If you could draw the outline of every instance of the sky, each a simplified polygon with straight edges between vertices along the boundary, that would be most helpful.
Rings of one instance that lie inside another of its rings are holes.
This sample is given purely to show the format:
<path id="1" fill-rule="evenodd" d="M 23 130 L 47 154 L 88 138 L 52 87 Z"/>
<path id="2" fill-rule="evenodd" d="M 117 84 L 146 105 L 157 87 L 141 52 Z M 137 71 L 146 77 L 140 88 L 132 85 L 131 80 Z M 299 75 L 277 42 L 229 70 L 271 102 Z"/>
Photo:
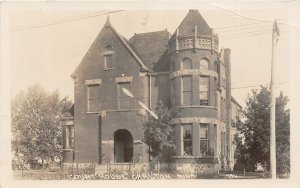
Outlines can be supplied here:
<path id="1" fill-rule="evenodd" d="M 294 24 L 295 16 L 287 4 L 252 4 L 231 4 L 205 3 L 207 4 L 196 4 L 192 7 L 170 8 L 165 9 L 152 7 L 148 9 L 144 7 L 128 7 L 128 9 L 121 7 L 116 7 L 110 11 L 123 10 L 118 12 L 110 13 L 110 19 L 112 24 L 119 33 L 128 39 L 136 33 L 143 33 L 167 29 L 172 35 L 190 9 L 198 9 L 208 24 L 219 36 L 219 48 L 231 48 L 232 95 L 243 107 L 251 89 L 258 89 L 260 85 L 270 84 L 271 69 L 272 24 L 277 18 L 280 36 L 276 46 L 275 57 L 276 91 L 278 96 L 280 91 L 289 96 L 290 54 L 291 33 L 295 30 L 299 33 L 299 29 L 287 24 Z M 78 8 L 74 9 L 68 8 L 50 8 L 46 5 L 34 6 L 26 7 L 15 6 L 9 10 L 9 30 L 11 94 L 12 98 L 19 92 L 34 84 L 40 84 L 50 91 L 58 90 L 62 96 L 68 96 L 73 100 L 74 86 L 71 75 L 101 30 L 106 20 L 107 7 Z"/>

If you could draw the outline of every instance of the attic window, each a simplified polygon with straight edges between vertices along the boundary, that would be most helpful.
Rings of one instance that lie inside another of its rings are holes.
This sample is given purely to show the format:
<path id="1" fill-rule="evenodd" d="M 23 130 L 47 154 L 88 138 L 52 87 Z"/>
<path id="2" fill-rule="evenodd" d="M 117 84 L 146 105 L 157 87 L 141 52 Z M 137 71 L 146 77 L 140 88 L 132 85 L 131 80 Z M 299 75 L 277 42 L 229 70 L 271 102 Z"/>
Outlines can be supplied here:
<path id="1" fill-rule="evenodd" d="M 107 46 L 105 49 L 104 54 L 103 52 L 104 58 L 104 70 L 112 69 L 113 67 L 113 56 L 114 52 L 112 47 L 111 46 Z"/>
<path id="2" fill-rule="evenodd" d="M 105 55 L 104 59 L 105 57 L 105 69 L 109 69 L 113 68 L 113 58 L 112 54 L 108 55 Z"/>

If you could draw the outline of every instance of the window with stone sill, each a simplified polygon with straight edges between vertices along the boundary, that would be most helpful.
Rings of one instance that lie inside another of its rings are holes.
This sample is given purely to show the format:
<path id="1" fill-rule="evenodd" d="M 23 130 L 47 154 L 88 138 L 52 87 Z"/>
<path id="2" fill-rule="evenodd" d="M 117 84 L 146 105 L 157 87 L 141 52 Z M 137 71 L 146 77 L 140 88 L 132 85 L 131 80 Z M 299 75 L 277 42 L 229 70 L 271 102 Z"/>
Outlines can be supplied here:
<path id="1" fill-rule="evenodd" d="M 192 76 L 185 76 L 183 77 L 182 78 L 182 105 L 192 105 Z"/>
<path id="2" fill-rule="evenodd" d="M 66 148 L 64 149 L 74 149 L 75 144 L 74 141 L 74 126 L 67 126 L 65 127 L 66 131 L 65 129 L 66 133 L 66 138 L 65 136 L 66 142 L 66 146 L 65 146 Z"/>
<path id="3" fill-rule="evenodd" d="M 100 96 L 99 92 L 100 94 L 100 89 L 99 84 L 95 84 L 91 85 L 88 85 L 87 92 L 88 90 L 87 97 L 88 102 L 87 107 L 87 111 L 90 112 L 99 112 L 100 110 Z"/>
<path id="4" fill-rule="evenodd" d="M 209 77 L 202 77 L 201 75 L 200 80 L 200 84 L 199 89 L 200 87 L 200 93 L 199 91 L 200 95 L 199 97 L 200 99 L 200 105 L 203 105 L 208 106 L 209 104 L 209 100 L 208 102 L 209 96 Z"/>
<path id="5" fill-rule="evenodd" d="M 192 156 L 192 125 L 190 124 L 184 124 L 183 126 L 182 124 L 183 132 L 183 155 L 186 156 Z"/>
<path id="6" fill-rule="evenodd" d="M 175 81 L 173 78 L 171 81 L 171 103 L 172 107 L 175 107 L 176 105 L 176 99 L 175 90 L 176 92 L 175 85 Z"/>
<path id="7" fill-rule="evenodd" d="M 130 82 L 121 82 L 119 83 L 118 84 L 118 103 L 119 109 L 130 109 L 131 107 L 131 103 L 132 99 L 122 91 L 122 88 L 124 88 L 130 91 L 131 91 L 131 89 Z"/>
<path id="8" fill-rule="evenodd" d="M 199 132 L 200 138 L 200 154 L 201 156 L 205 156 L 209 155 L 209 148 L 208 131 L 208 124 L 200 124 L 200 134 Z"/>

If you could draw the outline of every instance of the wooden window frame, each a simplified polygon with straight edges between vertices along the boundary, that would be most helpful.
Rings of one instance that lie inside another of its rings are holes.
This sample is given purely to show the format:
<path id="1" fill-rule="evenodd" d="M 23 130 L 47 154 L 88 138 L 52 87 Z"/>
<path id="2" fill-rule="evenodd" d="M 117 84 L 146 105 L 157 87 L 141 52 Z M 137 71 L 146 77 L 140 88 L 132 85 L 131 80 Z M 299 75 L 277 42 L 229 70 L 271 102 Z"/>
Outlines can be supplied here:
<path id="1" fill-rule="evenodd" d="M 209 93 L 210 89 L 209 91 L 210 82 L 210 78 L 205 76 L 200 76 L 199 79 L 199 97 L 200 105 L 204 106 L 208 106 L 210 105 L 209 101 L 209 97 L 210 91 Z M 203 86 L 202 88 L 201 79 L 203 78 L 207 79 L 207 91 L 202 90 Z M 201 95 L 202 93 L 206 93 L 207 97 L 206 100 L 201 99 Z M 203 101 L 206 101 L 206 103 L 201 102 Z"/>
<path id="2" fill-rule="evenodd" d="M 95 86 L 99 87 L 100 90 L 100 85 L 101 84 L 88 84 L 87 87 L 87 112 L 90 113 L 99 112 L 100 110 L 100 106 L 98 111 L 91 111 L 90 108 L 90 99 L 91 101 L 90 96 L 90 88 L 94 86 Z M 93 99 L 91 100 L 96 100 L 97 105 L 99 105 L 99 96 L 97 99 Z"/>
<path id="3" fill-rule="evenodd" d="M 182 76 L 181 79 L 181 105 L 184 106 L 188 106 L 193 105 L 193 78 L 190 74 L 189 76 Z M 182 89 L 184 88 L 184 83 L 183 79 L 185 78 L 190 78 L 191 80 L 191 88 L 190 90 L 186 90 Z M 184 94 L 186 93 L 190 93 L 190 104 L 185 104 L 184 101 Z"/>
<path id="4" fill-rule="evenodd" d="M 209 154 L 209 124 L 200 124 L 199 134 L 200 142 L 200 156 L 208 156 Z M 201 146 L 202 143 L 206 143 L 207 145 L 207 149 L 206 154 L 203 154 Z M 203 129 L 201 128 L 204 126 L 205 126 L 206 132 L 206 137 L 201 137 L 201 133 Z"/>
<path id="5" fill-rule="evenodd" d="M 185 156 L 193 156 L 193 125 L 191 124 L 182 124 L 182 132 L 183 130 L 182 138 L 183 154 Z M 189 126 L 190 128 L 190 138 L 185 138 L 184 126 Z M 186 153 L 185 148 L 185 143 L 188 142 L 190 143 L 190 153 Z"/>
<path id="6" fill-rule="evenodd" d="M 129 88 L 127 88 L 130 92 L 131 90 L 131 82 L 118 82 L 118 109 L 121 110 L 126 110 L 130 109 L 132 104 L 132 100 L 129 96 L 125 95 L 126 96 L 121 96 L 121 92 L 124 92 L 122 91 L 121 90 L 121 85 L 124 84 L 128 84 L 129 86 Z M 127 108 L 122 108 L 121 105 L 122 107 L 121 101 L 125 99 L 128 100 L 129 100 L 129 107 Z"/>

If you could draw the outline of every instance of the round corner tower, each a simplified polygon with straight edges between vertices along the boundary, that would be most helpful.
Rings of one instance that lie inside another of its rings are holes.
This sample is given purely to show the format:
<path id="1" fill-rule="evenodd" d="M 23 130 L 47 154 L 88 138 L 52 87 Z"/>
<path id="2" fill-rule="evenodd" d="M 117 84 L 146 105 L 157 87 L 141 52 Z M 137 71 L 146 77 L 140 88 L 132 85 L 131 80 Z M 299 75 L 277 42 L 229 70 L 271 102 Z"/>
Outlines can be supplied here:
<path id="1" fill-rule="evenodd" d="M 168 51 L 170 59 L 170 73 L 169 77 L 171 82 L 171 94 L 172 92 L 171 103 L 172 107 L 178 109 L 179 115 L 175 120 L 175 135 L 176 145 L 175 154 L 173 158 L 176 162 L 191 162 L 204 160 L 213 164 L 219 156 L 220 144 L 218 136 L 218 126 L 220 123 L 219 96 L 219 87 L 218 44 L 218 37 L 209 26 L 197 10 L 190 10 L 176 31 L 169 40 L 169 47 Z"/>

